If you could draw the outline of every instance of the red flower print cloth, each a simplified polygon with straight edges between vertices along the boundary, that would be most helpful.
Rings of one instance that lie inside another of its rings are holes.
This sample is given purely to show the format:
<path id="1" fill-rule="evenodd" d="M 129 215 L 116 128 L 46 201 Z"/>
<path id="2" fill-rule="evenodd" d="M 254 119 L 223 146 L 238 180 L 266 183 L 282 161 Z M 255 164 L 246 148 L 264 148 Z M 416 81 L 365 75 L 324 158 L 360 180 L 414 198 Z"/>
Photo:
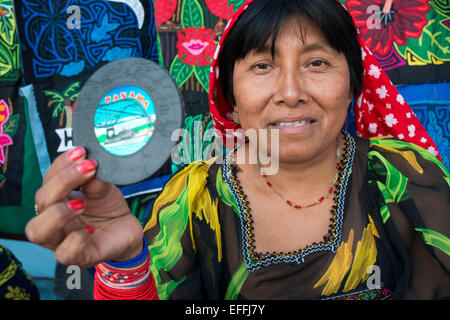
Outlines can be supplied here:
<path id="1" fill-rule="evenodd" d="M 428 0 L 351 0 L 344 3 L 352 17 L 353 16 L 356 27 L 360 30 L 362 38 L 366 41 L 365 43 L 372 52 L 381 56 L 387 56 L 389 53 L 394 42 L 400 46 L 404 46 L 410 37 L 415 38 L 420 37 L 423 29 L 427 23 L 426 15 L 430 9 Z M 380 23 L 376 26 L 369 23 L 371 17 L 374 13 L 380 16 L 376 18 Z M 372 7 L 378 7 L 378 11 L 367 10 Z"/>

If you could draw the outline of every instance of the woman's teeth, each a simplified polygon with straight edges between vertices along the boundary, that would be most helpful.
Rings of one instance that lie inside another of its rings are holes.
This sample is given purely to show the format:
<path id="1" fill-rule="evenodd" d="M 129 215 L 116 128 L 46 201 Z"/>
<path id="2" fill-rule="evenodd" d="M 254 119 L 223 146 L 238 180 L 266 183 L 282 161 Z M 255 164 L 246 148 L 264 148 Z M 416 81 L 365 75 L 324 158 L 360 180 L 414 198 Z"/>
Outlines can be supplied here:
<path id="1" fill-rule="evenodd" d="M 290 127 L 294 126 L 298 127 L 306 125 L 312 123 L 312 121 L 304 120 L 305 121 L 288 122 L 284 122 L 278 123 L 275 125 L 282 127 Z"/>

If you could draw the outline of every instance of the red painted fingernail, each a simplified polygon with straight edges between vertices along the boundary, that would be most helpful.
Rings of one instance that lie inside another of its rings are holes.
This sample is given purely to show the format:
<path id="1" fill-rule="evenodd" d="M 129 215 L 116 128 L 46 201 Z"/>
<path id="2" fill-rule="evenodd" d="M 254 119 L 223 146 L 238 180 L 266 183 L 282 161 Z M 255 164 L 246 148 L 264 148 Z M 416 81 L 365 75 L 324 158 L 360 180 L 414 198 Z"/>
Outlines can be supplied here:
<path id="1" fill-rule="evenodd" d="M 69 201 L 67 204 L 72 211 L 78 211 L 83 209 L 84 207 L 84 201 L 82 200 L 71 200 L 73 201 Z"/>
<path id="2" fill-rule="evenodd" d="M 92 226 L 87 226 L 84 228 L 88 234 L 90 234 L 94 233 L 94 229 L 95 230 Z"/>
<path id="3" fill-rule="evenodd" d="M 67 157 L 70 161 L 74 162 L 78 160 L 84 156 L 85 156 L 85 152 L 84 148 L 80 147 L 76 147 L 67 153 Z"/>
<path id="4" fill-rule="evenodd" d="M 85 174 L 91 172 L 97 168 L 97 164 L 95 160 L 91 159 L 87 159 L 89 160 L 86 160 L 77 165 L 76 164 L 76 168 L 80 173 Z"/>

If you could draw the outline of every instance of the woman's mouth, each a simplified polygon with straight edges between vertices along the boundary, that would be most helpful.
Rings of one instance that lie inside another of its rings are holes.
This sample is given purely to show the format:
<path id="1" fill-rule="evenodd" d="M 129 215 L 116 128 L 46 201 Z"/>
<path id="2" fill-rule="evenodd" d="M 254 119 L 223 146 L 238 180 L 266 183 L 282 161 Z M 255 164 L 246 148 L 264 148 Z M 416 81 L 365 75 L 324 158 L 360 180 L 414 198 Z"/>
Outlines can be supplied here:
<path id="1" fill-rule="evenodd" d="M 316 122 L 315 120 L 301 120 L 297 121 L 283 121 L 274 123 L 268 126 L 269 129 L 276 129 L 280 130 L 281 133 L 294 134 L 305 133 L 311 129 L 312 127 Z"/>
<path id="2" fill-rule="evenodd" d="M 304 121 L 286 122 L 280 122 L 275 124 L 275 126 L 284 127 L 301 127 L 312 123 L 314 121 L 308 120 L 302 120 Z"/>

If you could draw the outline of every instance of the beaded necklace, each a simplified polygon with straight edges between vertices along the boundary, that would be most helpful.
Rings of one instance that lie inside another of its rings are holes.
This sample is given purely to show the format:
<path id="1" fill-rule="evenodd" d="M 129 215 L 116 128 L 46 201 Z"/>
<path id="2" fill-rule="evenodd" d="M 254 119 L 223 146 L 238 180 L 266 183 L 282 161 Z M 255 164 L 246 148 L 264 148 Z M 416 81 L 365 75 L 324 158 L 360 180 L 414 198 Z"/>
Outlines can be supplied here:
<path id="1" fill-rule="evenodd" d="M 336 139 L 336 145 L 337 143 L 336 152 L 337 158 L 338 160 L 336 164 L 336 169 L 337 171 L 328 190 L 326 194 L 322 196 L 315 202 L 308 205 L 302 205 L 294 202 L 288 199 L 281 194 L 273 185 L 269 180 L 267 175 L 263 171 L 260 165 L 260 163 L 258 160 L 258 166 L 261 173 L 268 187 L 283 200 L 284 203 L 291 207 L 299 210 L 305 208 L 309 208 L 320 204 L 330 197 L 336 187 L 336 183 L 339 175 L 339 170 L 341 167 L 341 154 L 338 142 L 338 139 Z M 344 133 L 344 137 L 347 138 L 345 134 Z"/>

